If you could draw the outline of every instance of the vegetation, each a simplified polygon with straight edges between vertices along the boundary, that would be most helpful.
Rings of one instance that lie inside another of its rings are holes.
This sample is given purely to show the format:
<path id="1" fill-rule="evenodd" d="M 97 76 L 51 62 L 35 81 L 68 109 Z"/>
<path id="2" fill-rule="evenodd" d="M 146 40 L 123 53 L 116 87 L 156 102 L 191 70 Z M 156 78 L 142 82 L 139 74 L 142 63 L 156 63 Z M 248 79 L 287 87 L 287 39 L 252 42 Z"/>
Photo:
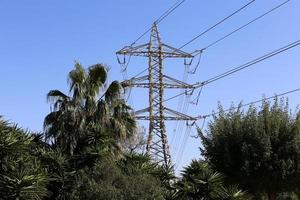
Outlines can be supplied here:
<path id="1" fill-rule="evenodd" d="M 268 102 L 263 102 L 260 112 L 253 105 L 246 113 L 240 109 L 234 110 L 233 108 L 228 114 L 220 107 L 218 114 L 208 125 L 207 135 L 200 133 L 203 143 L 202 153 L 212 167 L 226 176 L 226 180 L 230 183 L 238 184 L 246 190 L 256 195 L 266 193 L 269 199 L 276 199 L 280 193 L 296 191 L 300 183 L 300 170 L 299 166 L 300 156 L 300 116 L 298 112 L 294 115 L 290 114 L 288 103 L 282 100 L 275 99 L 273 106 Z"/>
<path id="2" fill-rule="evenodd" d="M 8 123 L 1 118 L 0 119 L 0 187 L 0 193 L 2 198 L 10 200 L 19 199 L 19 200 L 32 199 L 43 199 L 47 194 L 47 187 L 48 179 L 46 171 L 41 167 L 41 163 L 37 160 L 35 158 L 32 154 L 34 150 L 33 141 L 34 137 L 29 135 L 28 133 Z"/>
<path id="3" fill-rule="evenodd" d="M 220 173 L 216 172 L 211 168 L 207 162 L 203 161 L 194 161 L 190 165 L 183 170 L 182 177 L 176 184 L 177 190 L 176 194 L 174 199 L 198 200 L 208 200 L 212 199 L 227 200 L 245 200 L 252 198 L 244 192 L 239 190 L 237 186 L 226 186 L 224 182 L 224 177 Z"/>
<path id="4" fill-rule="evenodd" d="M 271 199 L 298 199 L 299 190 L 300 136 L 300 114 L 291 115 L 288 105 L 276 99 L 273 105 L 268 102 L 264 102 L 260 111 L 252 106 L 246 113 L 240 109 L 226 113 L 220 105 L 220 111 L 208 125 L 207 135 L 198 130 L 203 143 L 202 152 L 205 160 L 195 160 L 183 169 L 180 177 L 176 177 L 172 167 L 156 165 L 143 151 L 145 145 L 143 131 L 138 128 L 131 109 L 123 99 L 123 89 L 121 84 L 115 81 L 107 85 L 107 68 L 101 64 L 93 65 L 86 69 L 76 62 L 74 69 L 68 74 L 69 90 L 67 94 L 58 90 L 52 90 L 47 94 L 47 98 L 51 104 L 51 111 L 44 119 L 44 132 L 40 134 L 29 133 L 6 121 L 0 117 L 0 199 L 15 200 L 79 200 L 83 199 L 98 200 L 142 200 L 199 200 L 228 200 Z"/>

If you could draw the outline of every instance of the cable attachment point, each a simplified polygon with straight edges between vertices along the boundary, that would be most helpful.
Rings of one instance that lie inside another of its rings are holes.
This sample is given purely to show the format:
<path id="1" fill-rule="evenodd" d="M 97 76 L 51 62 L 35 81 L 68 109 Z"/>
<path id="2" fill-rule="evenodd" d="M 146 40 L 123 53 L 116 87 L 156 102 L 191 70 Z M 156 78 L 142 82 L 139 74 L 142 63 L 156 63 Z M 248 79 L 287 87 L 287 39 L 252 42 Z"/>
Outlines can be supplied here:
<path id="1" fill-rule="evenodd" d="M 189 59 L 188 58 L 184 58 L 184 65 L 187 66 L 191 66 L 191 65 L 193 61 L 194 57 L 193 57 Z"/>
<path id="2" fill-rule="evenodd" d="M 121 69 L 121 73 L 127 72 L 126 71 L 131 59 L 131 54 L 129 57 L 127 62 L 126 63 L 127 58 L 126 60 L 126 55 L 123 55 L 123 58 L 120 58 L 118 54 L 116 54 L 117 60 L 120 65 Z"/>
<path id="3" fill-rule="evenodd" d="M 195 54 L 194 57 L 198 56 L 198 60 L 196 65 L 193 70 L 191 70 L 187 73 L 191 74 L 195 74 L 200 65 L 202 56 L 202 54 L 205 49 L 199 49 L 201 50 L 197 50 L 193 53 L 191 54 Z"/>
<path id="4" fill-rule="evenodd" d="M 190 103 L 194 105 L 198 105 L 199 101 L 203 88 L 203 87 L 202 85 L 198 93 L 196 98 L 190 102 Z"/>
<path id="5" fill-rule="evenodd" d="M 193 127 L 196 123 L 196 121 L 193 121 L 189 122 L 191 121 L 186 121 L 186 126 L 189 127 Z"/>
<path id="6" fill-rule="evenodd" d="M 116 54 L 117 60 L 120 65 L 124 65 L 125 63 L 125 55 L 123 56 L 123 60 L 121 61 L 118 54 Z"/>
<path id="7" fill-rule="evenodd" d="M 187 90 L 185 90 L 185 95 L 190 96 L 193 94 L 194 90 L 194 88 L 190 90 L 185 89 Z"/>

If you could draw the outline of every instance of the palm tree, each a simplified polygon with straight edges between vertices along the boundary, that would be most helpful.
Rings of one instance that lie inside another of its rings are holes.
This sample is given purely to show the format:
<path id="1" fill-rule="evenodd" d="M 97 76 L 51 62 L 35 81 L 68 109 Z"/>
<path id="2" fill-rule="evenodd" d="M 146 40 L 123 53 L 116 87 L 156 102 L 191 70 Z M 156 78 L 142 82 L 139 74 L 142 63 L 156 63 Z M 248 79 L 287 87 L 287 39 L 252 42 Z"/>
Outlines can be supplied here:
<path id="1" fill-rule="evenodd" d="M 178 190 L 175 196 L 175 199 L 201 200 L 218 199 L 222 196 L 223 188 L 223 179 L 222 175 L 212 170 L 211 169 L 206 162 L 202 161 L 197 161 L 193 160 L 191 164 L 183 170 L 182 178 L 177 184 L 177 188 Z"/>
<path id="2" fill-rule="evenodd" d="M 182 176 L 181 180 L 178 181 L 176 185 L 177 190 L 174 199 L 203 200 L 208 200 L 212 199 L 225 200 L 248 200 L 252 198 L 249 195 L 241 190 L 239 190 L 237 186 L 225 186 L 224 181 L 224 177 L 220 173 L 213 171 L 206 161 L 199 161 L 193 160 L 191 164 L 183 170 Z"/>
<path id="3" fill-rule="evenodd" d="M 241 190 L 235 185 L 231 185 L 231 186 L 224 187 L 224 190 L 222 196 L 222 200 L 248 200 L 252 199 L 251 195 L 250 195 L 247 193 Z"/>
<path id="4" fill-rule="evenodd" d="M 99 64 L 91 66 L 86 70 L 78 63 L 75 63 L 75 69 L 69 73 L 68 80 L 70 87 L 70 96 L 58 90 L 52 90 L 47 94 L 47 98 L 52 104 L 53 109 L 51 113 L 46 116 L 44 123 L 46 140 L 52 142 L 63 150 L 63 152 L 73 155 L 75 151 L 79 152 L 90 145 L 98 147 L 100 143 L 107 145 L 101 149 L 117 149 L 117 143 L 130 136 L 135 133 L 135 129 L 136 125 L 130 108 L 122 98 L 122 87 L 120 83 L 115 81 L 110 84 L 106 91 L 104 91 L 107 79 L 107 71 L 105 65 Z M 101 93 L 101 98 L 97 99 Z"/>

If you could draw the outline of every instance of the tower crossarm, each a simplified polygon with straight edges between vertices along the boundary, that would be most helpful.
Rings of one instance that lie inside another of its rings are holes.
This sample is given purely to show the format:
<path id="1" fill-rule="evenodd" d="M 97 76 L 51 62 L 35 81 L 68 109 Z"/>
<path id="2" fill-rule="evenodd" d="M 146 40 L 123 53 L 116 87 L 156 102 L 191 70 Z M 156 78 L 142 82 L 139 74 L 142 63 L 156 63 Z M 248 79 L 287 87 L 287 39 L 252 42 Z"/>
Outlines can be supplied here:
<path id="1" fill-rule="evenodd" d="M 173 115 L 174 118 L 177 118 L 177 120 L 194 121 L 198 120 L 197 119 L 196 117 L 193 117 L 177 111 L 165 107 L 165 109 L 164 107 L 165 113 L 172 115 Z"/>
<path id="2" fill-rule="evenodd" d="M 197 121 L 198 118 L 197 117 L 193 117 L 182 113 L 165 107 L 164 110 L 165 111 L 164 120 L 173 121 L 177 120 L 182 121 Z M 150 119 L 149 115 L 140 115 L 149 112 L 150 108 L 148 106 L 147 108 L 136 111 L 135 112 L 135 118 L 138 120 L 150 120 Z M 155 119 L 159 119 L 159 116 L 154 116 L 151 118 Z"/>
<path id="3" fill-rule="evenodd" d="M 163 75 L 163 86 L 164 88 L 173 89 L 183 88 L 184 89 L 195 89 L 195 86 L 181 81 L 174 78 L 170 77 L 166 75 Z M 138 77 L 123 81 L 122 84 L 123 87 L 134 87 L 145 88 L 149 88 L 150 86 L 148 75 L 143 76 L 139 77 Z M 152 82 L 151 87 L 157 88 L 160 86 L 159 83 L 153 83 Z"/>
<path id="4" fill-rule="evenodd" d="M 124 87 L 137 87 L 136 84 L 149 80 L 148 75 L 144 75 L 146 76 L 137 77 L 122 81 L 121 84 Z"/>
<path id="5" fill-rule="evenodd" d="M 136 116 L 143 113 L 149 112 L 150 108 L 148 106 L 147 108 L 139 110 L 134 112 L 135 117 Z"/>
<path id="6" fill-rule="evenodd" d="M 165 115 L 163 119 L 167 121 L 197 121 L 197 119 L 196 118 L 188 117 L 189 118 L 182 117 L 166 116 Z M 150 117 L 145 115 L 143 116 L 136 116 L 135 119 L 140 120 L 150 120 L 150 118 Z M 157 116 L 155 116 L 152 118 L 151 119 L 159 120 L 160 118 Z"/>
<path id="7" fill-rule="evenodd" d="M 172 88 L 180 88 L 193 89 L 195 88 L 194 85 L 189 84 L 179 80 L 166 75 L 163 75 L 164 79 L 164 85 L 165 85 L 169 84 L 175 86 Z"/>
<path id="8" fill-rule="evenodd" d="M 147 43 L 148 44 L 144 44 L 136 46 L 126 46 L 120 50 L 116 52 L 116 54 L 123 55 L 129 55 L 138 56 L 144 53 L 147 53 L 148 52 L 148 48 L 149 44 Z"/>
<path id="9" fill-rule="evenodd" d="M 172 58 L 191 58 L 195 57 L 191 54 L 170 46 L 162 43 L 160 51 L 157 51 L 159 50 L 155 48 L 149 49 L 149 43 L 145 44 L 144 44 L 136 46 L 126 46 L 120 50 L 116 52 L 116 54 L 123 55 L 136 56 L 149 57 L 150 54 L 153 57 Z"/>
<path id="10" fill-rule="evenodd" d="M 183 51 L 174 47 L 167 45 L 163 43 L 162 45 L 164 52 L 164 57 L 168 57 L 173 58 L 171 57 L 178 58 L 191 58 L 195 57 L 191 54 Z"/>

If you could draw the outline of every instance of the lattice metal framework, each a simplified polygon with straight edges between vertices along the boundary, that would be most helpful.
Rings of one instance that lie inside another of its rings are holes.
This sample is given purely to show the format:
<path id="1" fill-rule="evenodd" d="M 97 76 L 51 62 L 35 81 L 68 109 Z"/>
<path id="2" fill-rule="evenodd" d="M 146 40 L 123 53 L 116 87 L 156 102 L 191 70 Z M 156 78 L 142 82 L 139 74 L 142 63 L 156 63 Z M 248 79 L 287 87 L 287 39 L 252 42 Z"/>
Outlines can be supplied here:
<path id="1" fill-rule="evenodd" d="M 139 110 L 135 112 L 136 119 L 141 120 L 149 120 L 149 130 L 147 142 L 147 152 L 151 155 L 153 159 L 160 163 L 164 164 L 168 166 L 171 164 L 171 156 L 168 143 L 166 131 L 165 120 L 177 120 L 194 121 L 197 119 L 173 110 L 164 106 L 164 89 L 167 88 L 172 89 L 176 88 L 193 89 L 194 86 L 175 79 L 164 74 L 163 69 L 163 60 L 166 58 L 190 58 L 194 57 L 190 54 L 162 43 L 156 24 L 154 23 L 152 27 L 150 39 L 149 43 L 133 47 L 134 46 L 127 46 L 116 53 L 120 55 L 139 56 L 148 57 L 148 75 L 134 78 L 124 81 L 122 85 L 129 87 L 134 87 L 149 88 L 149 107 Z M 148 115 L 144 114 L 148 113 Z"/>

